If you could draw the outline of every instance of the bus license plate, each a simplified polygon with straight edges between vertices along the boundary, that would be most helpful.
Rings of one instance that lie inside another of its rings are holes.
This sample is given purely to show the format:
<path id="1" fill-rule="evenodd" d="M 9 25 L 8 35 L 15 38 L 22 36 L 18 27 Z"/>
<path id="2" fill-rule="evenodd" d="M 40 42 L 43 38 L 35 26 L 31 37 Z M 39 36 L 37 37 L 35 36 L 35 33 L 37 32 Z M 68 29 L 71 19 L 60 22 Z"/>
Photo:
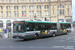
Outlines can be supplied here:
<path id="1" fill-rule="evenodd" d="M 19 39 L 19 37 L 16 37 L 16 39 Z"/>

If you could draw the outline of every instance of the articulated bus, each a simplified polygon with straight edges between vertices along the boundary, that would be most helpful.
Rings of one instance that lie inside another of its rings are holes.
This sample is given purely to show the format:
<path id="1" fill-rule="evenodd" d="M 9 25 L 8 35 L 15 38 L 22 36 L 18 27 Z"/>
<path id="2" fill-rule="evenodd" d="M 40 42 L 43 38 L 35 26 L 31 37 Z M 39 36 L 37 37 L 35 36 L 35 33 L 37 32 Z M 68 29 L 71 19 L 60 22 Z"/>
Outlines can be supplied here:
<path id="1" fill-rule="evenodd" d="M 64 23 L 64 22 L 59 23 L 59 25 L 57 22 L 53 22 L 39 21 L 14 21 L 13 24 L 13 39 L 23 39 L 36 38 L 48 36 L 54 36 L 62 34 L 67 34 L 68 29 L 71 28 L 71 23 L 67 22 Z M 58 33 L 59 32 L 61 33 Z"/>

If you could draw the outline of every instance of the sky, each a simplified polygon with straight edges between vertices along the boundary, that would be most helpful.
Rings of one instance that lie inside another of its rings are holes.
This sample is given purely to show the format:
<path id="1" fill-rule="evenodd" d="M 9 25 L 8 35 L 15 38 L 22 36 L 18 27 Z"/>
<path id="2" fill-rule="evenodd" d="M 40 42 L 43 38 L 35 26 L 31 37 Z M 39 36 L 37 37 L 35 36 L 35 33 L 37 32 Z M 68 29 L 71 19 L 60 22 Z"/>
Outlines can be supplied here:
<path id="1" fill-rule="evenodd" d="M 75 21 L 75 0 L 72 0 L 72 15 L 73 19 L 72 17 L 73 21 Z"/>

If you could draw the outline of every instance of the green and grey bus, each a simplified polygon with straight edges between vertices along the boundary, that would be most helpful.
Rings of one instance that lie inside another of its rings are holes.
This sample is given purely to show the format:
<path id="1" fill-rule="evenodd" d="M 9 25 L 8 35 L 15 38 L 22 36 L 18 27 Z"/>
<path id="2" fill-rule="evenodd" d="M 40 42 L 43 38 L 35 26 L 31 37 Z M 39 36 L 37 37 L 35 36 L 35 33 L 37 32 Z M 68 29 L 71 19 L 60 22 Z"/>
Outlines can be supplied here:
<path id="1" fill-rule="evenodd" d="M 65 28 L 65 25 L 61 25 L 66 23 L 59 23 L 59 25 L 57 24 L 57 22 L 46 22 L 46 21 L 15 21 L 13 22 L 13 37 L 14 39 L 29 39 L 29 38 L 39 38 L 39 37 L 45 37 L 45 36 L 56 36 L 56 35 L 60 35 L 60 34 L 66 34 L 67 32 L 66 28 Z M 58 30 L 60 33 L 58 33 Z M 59 26 L 57 27 L 57 25 Z M 59 27 L 59 28 L 58 28 Z"/>

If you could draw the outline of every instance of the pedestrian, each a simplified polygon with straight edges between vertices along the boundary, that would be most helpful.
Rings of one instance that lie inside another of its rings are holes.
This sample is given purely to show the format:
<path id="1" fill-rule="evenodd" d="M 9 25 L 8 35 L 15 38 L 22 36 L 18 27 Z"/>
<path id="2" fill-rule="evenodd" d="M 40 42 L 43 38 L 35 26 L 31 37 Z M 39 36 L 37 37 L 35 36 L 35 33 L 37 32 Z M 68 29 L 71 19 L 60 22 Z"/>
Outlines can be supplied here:
<path id="1" fill-rule="evenodd" d="M 8 38 L 8 35 L 7 30 L 8 29 L 4 28 L 4 38 Z"/>
<path id="2" fill-rule="evenodd" d="M 9 26 L 8 31 L 8 38 L 11 38 L 11 28 Z"/>

